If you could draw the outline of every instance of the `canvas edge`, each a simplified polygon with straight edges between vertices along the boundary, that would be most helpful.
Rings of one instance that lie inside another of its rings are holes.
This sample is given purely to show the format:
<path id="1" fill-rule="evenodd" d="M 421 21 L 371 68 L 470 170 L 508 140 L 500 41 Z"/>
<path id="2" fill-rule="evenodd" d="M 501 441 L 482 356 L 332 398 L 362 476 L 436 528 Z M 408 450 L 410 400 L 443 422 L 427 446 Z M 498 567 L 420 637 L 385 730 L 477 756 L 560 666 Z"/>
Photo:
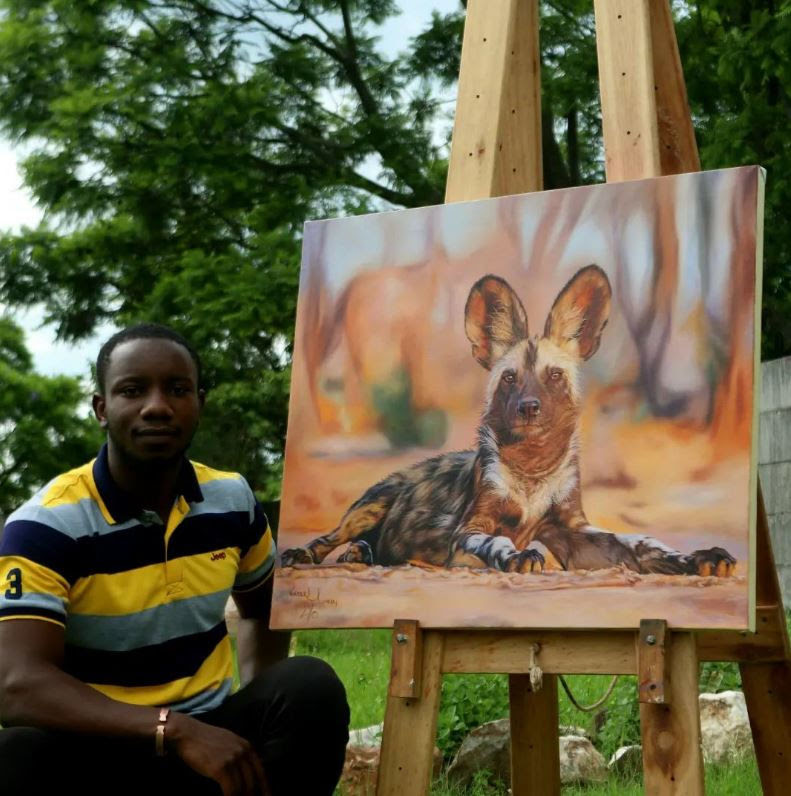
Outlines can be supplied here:
<path id="1" fill-rule="evenodd" d="M 764 213 L 766 171 L 763 167 L 756 166 L 756 242 L 755 267 L 754 336 L 753 375 L 754 379 L 752 433 L 750 483 L 750 503 L 748 555 L 749 561 L 748 584 L 748 630 L 755 633 L 756 625 L 757 561 L 757 532 L 759 453 L 759 435 L 761 392 L 761 316 L 763 285 Z"/>

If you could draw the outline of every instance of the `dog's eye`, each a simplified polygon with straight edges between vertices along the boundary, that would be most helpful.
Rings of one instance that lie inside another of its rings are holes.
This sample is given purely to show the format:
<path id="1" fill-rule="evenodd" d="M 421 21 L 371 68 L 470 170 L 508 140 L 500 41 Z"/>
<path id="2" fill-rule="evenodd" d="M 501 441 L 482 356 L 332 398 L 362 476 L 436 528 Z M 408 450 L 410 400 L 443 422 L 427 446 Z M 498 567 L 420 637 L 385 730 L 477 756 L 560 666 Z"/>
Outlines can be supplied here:
<path id="1" fill-rule="evenodd" d="M 558 380 L 562 378 L 563 374 L 562 370 L 556 369 L 552 369 L 549 373 L 550 379 L 554 380 Z"/>
<path id="2" fill-rule="evenodd" d="M 505 383 L 511 384 L 516 381 L 516 374 L 512 371 L 504 371 L 502 379 Z"/>

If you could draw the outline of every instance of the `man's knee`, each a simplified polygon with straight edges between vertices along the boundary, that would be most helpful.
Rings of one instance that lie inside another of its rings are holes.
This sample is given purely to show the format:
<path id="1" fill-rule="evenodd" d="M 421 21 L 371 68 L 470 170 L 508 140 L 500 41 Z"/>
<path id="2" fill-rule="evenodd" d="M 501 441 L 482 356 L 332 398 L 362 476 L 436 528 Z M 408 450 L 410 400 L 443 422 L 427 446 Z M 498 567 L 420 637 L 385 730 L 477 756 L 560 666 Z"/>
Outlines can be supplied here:
<path id="1" fill-rule="evenodd" d="M 58 769 L 56 758 L 61 749 L 57 737 L 52 732 L 30 727 L 15 727 L 0 730 L 0 769 L 4 788 L 8 788 L 8 793 L 13 793 L 12 786 L 21 789 L 19 792 L 38 794 L 46 793 L 51 784 L 48 772 Z"/>

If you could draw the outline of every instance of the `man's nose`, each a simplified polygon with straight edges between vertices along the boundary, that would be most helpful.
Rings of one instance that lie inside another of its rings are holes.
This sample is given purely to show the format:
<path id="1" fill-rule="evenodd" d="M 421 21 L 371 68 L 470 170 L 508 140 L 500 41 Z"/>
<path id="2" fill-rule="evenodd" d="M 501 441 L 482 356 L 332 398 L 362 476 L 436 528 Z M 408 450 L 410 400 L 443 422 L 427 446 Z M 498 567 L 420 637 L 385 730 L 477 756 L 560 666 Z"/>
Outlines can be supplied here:
<path id="1" fill-rule="evenodd" d="M 161 390 L 155 389 L 149 392 L 147 396 L 141 412 L 143 416 L 171 417 L 173 412 L 165 392 Z"/>
<path id="2" fill-rule="evenodd" d="M 517 408 L 519 414 L 525 417 L 533 417 L 539 415 L 541 408 L 541 402 L 536 396 L 528 396 L 527 397 L 520 399 Z"/>

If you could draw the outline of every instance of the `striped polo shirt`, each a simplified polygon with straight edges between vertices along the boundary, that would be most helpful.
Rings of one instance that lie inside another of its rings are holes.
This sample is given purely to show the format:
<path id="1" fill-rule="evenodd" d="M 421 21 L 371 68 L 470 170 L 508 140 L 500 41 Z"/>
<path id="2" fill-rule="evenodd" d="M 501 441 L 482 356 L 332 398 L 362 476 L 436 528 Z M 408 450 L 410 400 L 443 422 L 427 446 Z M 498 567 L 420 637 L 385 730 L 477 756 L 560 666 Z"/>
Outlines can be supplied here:
<path id="1" fill-rule="evenodd" d="M 223 614 L 230 592 L 256 588 L 273 573 L 275 550 L 266 518 L 245 480 L 239 474 L 223 472 L 184 459 L 179 479 L 178 495 L 165 526 L 156 513 L 142 510 L 111 479 L 105 445 L 95 460 L 54 479 L 8 518 L 0 540 L 0 620 L 33 619 L 59 624 L 65 627 L 65 671 L 114 699 L 131 704 L 165 706 L 188 713 L 200 713 L 218 706 L 232 690 L 232 651 Z"/>

